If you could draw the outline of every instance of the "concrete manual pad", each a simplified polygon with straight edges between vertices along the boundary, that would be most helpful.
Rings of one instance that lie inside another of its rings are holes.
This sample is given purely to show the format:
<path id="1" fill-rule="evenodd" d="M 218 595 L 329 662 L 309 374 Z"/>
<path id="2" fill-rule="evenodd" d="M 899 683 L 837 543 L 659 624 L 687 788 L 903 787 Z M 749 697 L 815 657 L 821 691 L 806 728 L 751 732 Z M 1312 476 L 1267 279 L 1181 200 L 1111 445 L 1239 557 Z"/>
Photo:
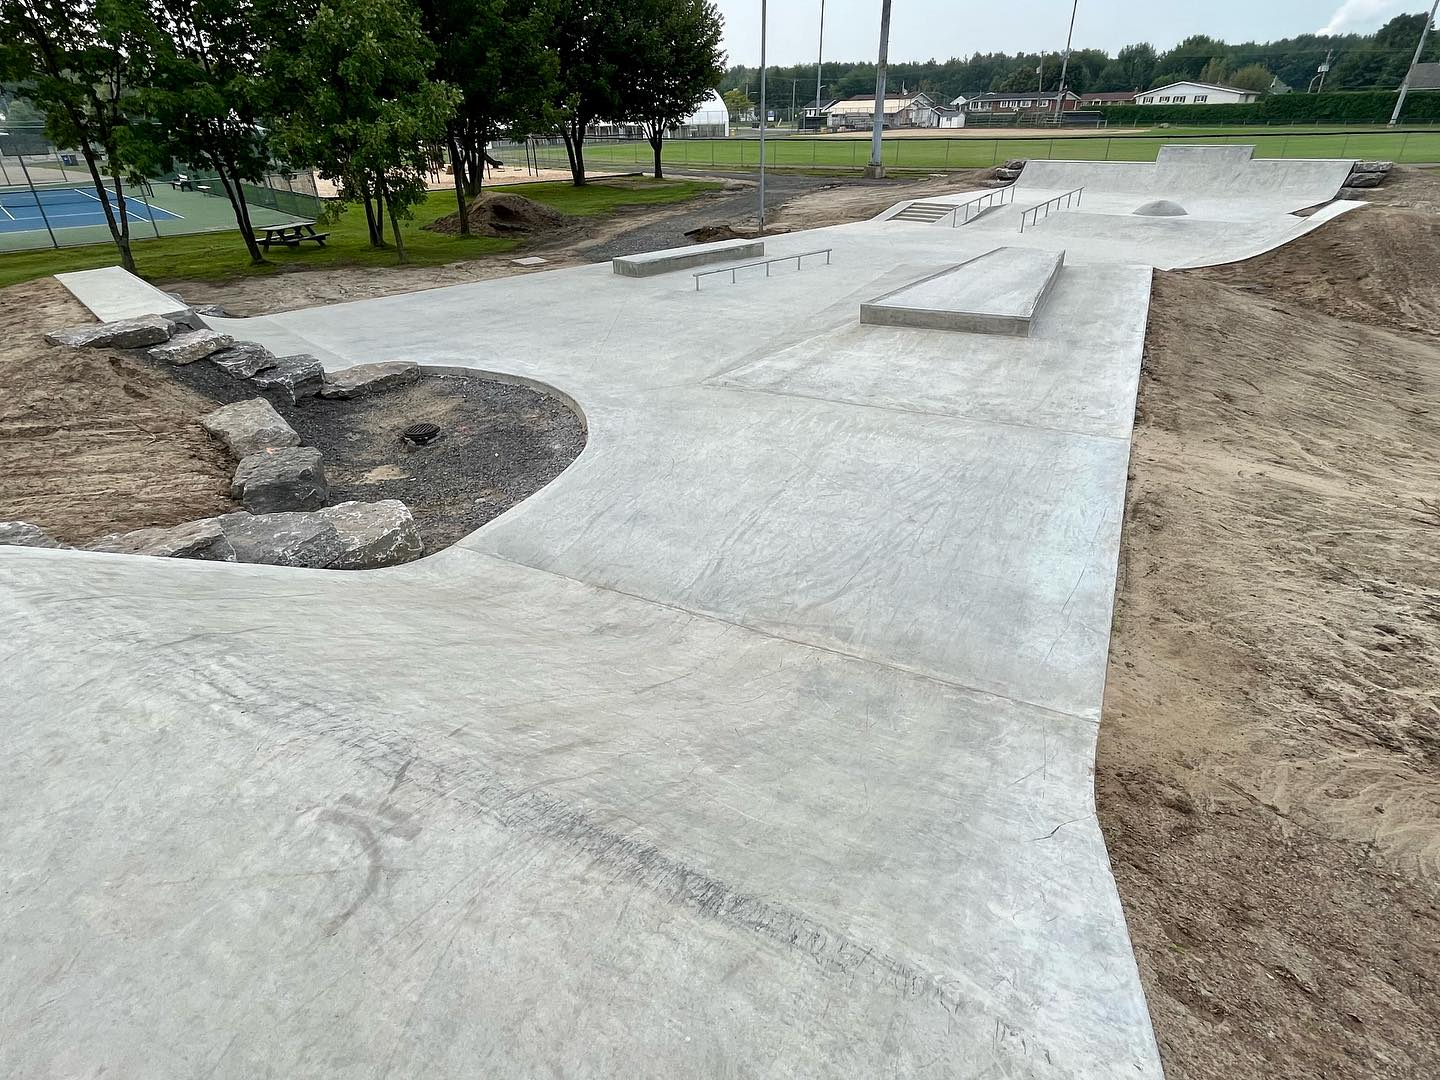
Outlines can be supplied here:
<path id="1" fill-rule="evenodd" d="M 628 277 L 646 277 L 663 274 L 696 266 L 763 256 L 765 252 L 764 240 L 733 239 L 711 243 L 618 257 L 612 260 L 612 270 L 617 275 Z"/>
<path id="2" fill-rule="evenodd" d="M 172 296 L 118 267 L 105 267 L 95 269 L 55 274 L 56 279 L 102 322 L 136 318 L 148 314 L 168 315 L 185 310 L 185 305 Z"/>
<path id="3" fill-rule="evenodd" d="M 896 290 L 860 305 L 860 322 L 864 324 L 1028 337 L 1033 319 L 1059 275 L 1064 259 L 1064 252 L 1005 246 Z"/>
<path id="4" fill-rule="evenodd" d="M 446 551 L 388 570 L 337 572 L 0 546 L 1 731 L 11 763 L 0 798 L 0 1076 L 351 1077 L 769 1078 L 942 1077 L 1014 1080 L 1161 1080 L 1161 1064 L 1094 809 L 1092 781 L 1150 265 L 1244 257 L 1318 226 L 1285 210 L 1317 201 L 1301 181 L 1267 190 L 1096 194 L 1073 238 L 1055 224 L 1017 235 L 1011 213 L 952 230 L 865 222 L 767 239 L 776 256 L 832 248 L 835 273 L 777 276 L 765 289 L 694 291 L 687 274 L 633 280 L 592 264 L 215 325 L 282 355 L 313 353 L 331 370 L 383 360 L 413 361 L 553 386 L 583 412 L 590 438 L 580 458 L 544 489 Z M 858 305 L 1008 244 L 1058 254 L 1084 272 L 1061 275 L 1029 338 L 858 325 Z M 1152 197 L 1175 198 L 1209 220 L 1120 217 Z"/>

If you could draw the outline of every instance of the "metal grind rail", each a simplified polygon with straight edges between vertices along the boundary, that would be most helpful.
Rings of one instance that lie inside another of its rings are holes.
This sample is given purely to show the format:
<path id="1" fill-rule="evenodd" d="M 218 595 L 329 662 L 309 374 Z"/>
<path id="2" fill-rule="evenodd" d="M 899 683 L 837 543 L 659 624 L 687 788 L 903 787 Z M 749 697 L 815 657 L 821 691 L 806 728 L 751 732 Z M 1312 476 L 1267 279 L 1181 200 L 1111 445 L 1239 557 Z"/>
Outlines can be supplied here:
<path id="1" fill-rule="evenodd" d="M 801 267 L 801 259 L 824 254 L 826 265 L 830 265 L 832 248 L 827 248 L 790 255 L 780 256 L 743 264 L 732 267 L 725 267 L 693 273 L 696 291 L 700 291 L 700 278 L 716 274 L 731 273 L 733 285 L 736 281 L 736 275 L 739 270 L 762 266 L 766 268 L 766 277 L 770 276 L 770 265 L 779 262 L 795 261 L 797 272 Z"/>
<path id="2" fill-rule="evenodd" d="M 1026 218 L 1033 214 L 1035 218 L 1031 225 L 1037 225 L 1040 219 L 1040 211 L 1044 209 L 1044 217 L 1048 218 L 1051 208 L 1061 209 L 1061 202 L 1067 208 L 1073 204 L 1079 207 L 1084 190 L 1083 186 L 1057 196 L 1022 212 L 1020 227 L 1021 234 L 1025 231 L 1026 223 Z"/>
<path id="3" fill-rule="evenodd" d="M 956 206 L 952 213 L 952 228 L 968 223 L 970 218 L 994 206 L 1000 206 L 1014 201 L 1014 185 L 984 194 L 977 198 Z M 962 220 L 961 211 L 965 214 Z"/>

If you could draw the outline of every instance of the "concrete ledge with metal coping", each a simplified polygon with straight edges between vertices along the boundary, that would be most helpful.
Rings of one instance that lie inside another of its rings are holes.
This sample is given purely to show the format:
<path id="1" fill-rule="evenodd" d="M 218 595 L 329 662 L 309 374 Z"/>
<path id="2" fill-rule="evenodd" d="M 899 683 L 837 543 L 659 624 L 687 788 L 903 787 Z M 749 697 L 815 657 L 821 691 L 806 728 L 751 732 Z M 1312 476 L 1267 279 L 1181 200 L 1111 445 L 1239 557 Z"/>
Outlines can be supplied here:
<path id="1" fill-rule="evenodd" d="M 1054 284 L 1064 263 L 1064 251 L 1003 247 L 890 292 L 860 306 L 861 324 L 1029 337 L 1033 319 Z"/>
<path id="2" fill-rule="evenodd" d="M 667 249 L 612 259 L 612 272 L 620 276 L 641 278 L 653 276 L 701 265 L 738 259 L 752 258 L 765 255 L 764 240 L 735 239 L 688 247 Z"/>

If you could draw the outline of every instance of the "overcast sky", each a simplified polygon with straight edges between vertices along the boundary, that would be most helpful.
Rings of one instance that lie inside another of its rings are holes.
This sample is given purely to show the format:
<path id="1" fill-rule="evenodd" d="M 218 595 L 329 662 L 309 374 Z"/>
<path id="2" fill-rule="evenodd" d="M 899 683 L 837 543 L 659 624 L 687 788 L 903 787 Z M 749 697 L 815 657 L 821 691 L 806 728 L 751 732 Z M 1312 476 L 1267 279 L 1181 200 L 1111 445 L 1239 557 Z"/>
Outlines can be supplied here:
<path id="1" fill-rule="evenodd" d="M 1113 51 L 1126 44 L 1145 40 L 1164 50 L 1190 34 L 1203 33 L 1232 42 L 1270 40 L 1307 32 L 1372 32 L 1395 14 L 1428 11 L 1429 0 L 1209 0 L 1203 3 L 1180 0 L 1079 0 L 1074 42 L 1076 48 L 1094 47 Z M 891 60 L 945 59 L 977 52 L 1059 51 L 1064 47 L 1071 0 L 892 0 Z M 824 54 L 839 60 L 874 59 L 878 45 L 880 0 L 826 0 Z M 780 65 L 815 61 L 820 0 L 772 0 L 768 6 L 768 63 Z M 759 64 L 760 0 L 716 0 L 726 20 L 726 45 L 730 63 Z"/>

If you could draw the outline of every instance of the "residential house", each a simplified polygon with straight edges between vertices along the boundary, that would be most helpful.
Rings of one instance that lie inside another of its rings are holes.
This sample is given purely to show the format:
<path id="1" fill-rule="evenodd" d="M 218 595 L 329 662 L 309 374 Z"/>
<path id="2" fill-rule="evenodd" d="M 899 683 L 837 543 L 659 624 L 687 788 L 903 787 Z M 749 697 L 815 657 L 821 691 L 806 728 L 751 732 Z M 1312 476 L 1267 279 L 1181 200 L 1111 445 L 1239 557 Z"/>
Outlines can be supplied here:
<path id="1" fill-rule="evenodd" d="M 1135 105 L 1136 91 L 1122 91 L 1120 92 L 1111 92 L 1089 93 L 1081 95 L 1081 108 L 1087 108 L 1127 105 Z"/>
<path id="2" fill-rule="evenodd" d="M 1035 112 L 1055 112 L 1060 95 L 1054 91 L 1025 91 L 1021 92 L 1003 92 L 982 94 L 969 97 L 964 106 L 968 113 L 985 114 Z M 1064 93 L 1061 109 L 1065 111 L 1073 111 L 1079 108 L 1081 97 L 1067 89 Z"/>
<path id="3" fill-rule="evenodd" d="M 1152 89 L 1136 95 L 1135 103 L 1139 105 L 1222 104 L 1252 103 L 1261 96 L 1255 91 L 1194 81 L 1181 81 Z"/>

